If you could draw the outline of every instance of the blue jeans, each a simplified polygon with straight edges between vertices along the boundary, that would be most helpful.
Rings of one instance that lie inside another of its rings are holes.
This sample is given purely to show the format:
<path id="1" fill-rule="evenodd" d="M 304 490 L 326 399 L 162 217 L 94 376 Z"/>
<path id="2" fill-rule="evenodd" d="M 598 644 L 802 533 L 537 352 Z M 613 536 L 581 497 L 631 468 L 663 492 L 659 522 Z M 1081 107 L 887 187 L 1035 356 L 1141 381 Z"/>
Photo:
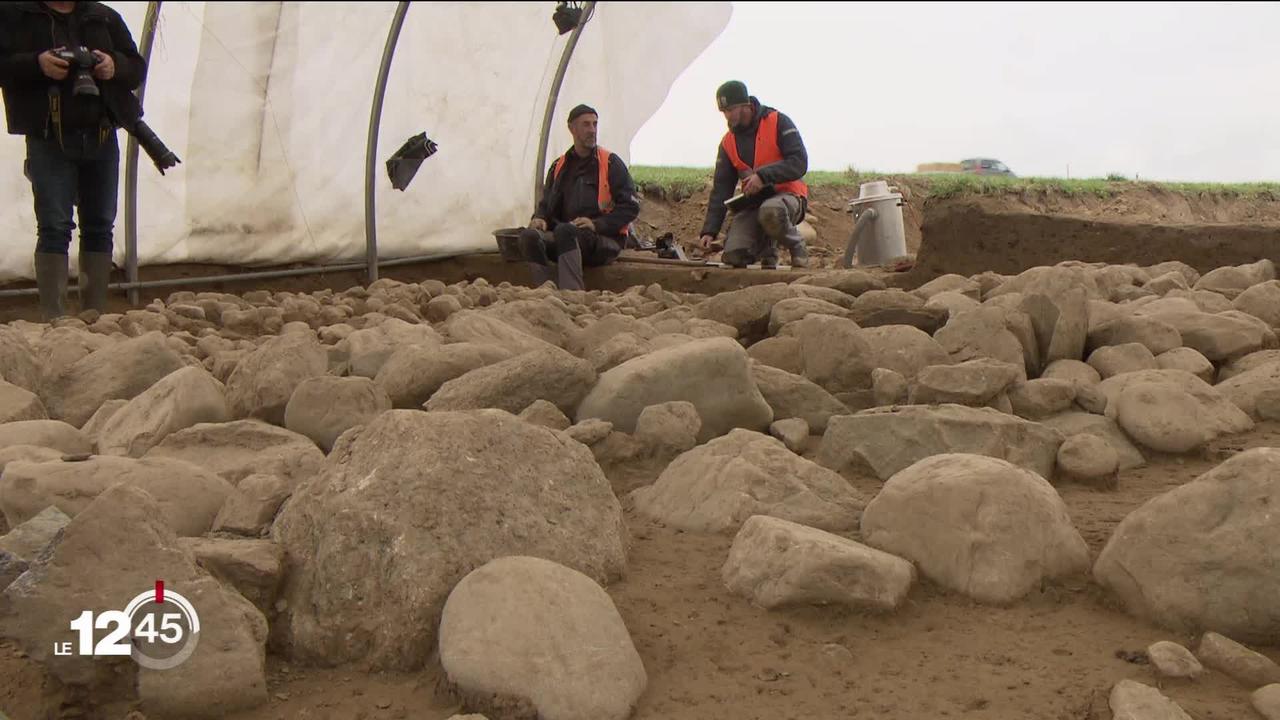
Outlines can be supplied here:
<path id="1" fill-rule="evenodd" d="M 32 184 L 38 235 L 36 252 L 67 255 L 75 227 L 72 208 L 78 208 L 81 252 L 112 253 L 113 231 L 117 210 L 119 151 L 116 133 L 113 129 L 99 145 L 96 131 L 65 133 L 62 147 L 56 138 L 26 137 L 27 154 L 26 173 Z"/>

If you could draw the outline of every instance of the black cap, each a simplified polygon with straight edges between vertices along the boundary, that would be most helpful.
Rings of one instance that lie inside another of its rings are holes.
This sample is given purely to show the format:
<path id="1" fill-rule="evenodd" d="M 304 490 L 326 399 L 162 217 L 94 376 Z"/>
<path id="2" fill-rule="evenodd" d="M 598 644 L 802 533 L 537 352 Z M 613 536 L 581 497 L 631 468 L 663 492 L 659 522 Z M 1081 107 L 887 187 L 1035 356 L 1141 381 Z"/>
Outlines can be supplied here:
<path id="1" fill-rule="evenodd" d="M 600 114 L 593 108 L 584 104 L 579 104 L 570 111 L 568 119 L 569 122 L 573 122 L 578 117 L 585 114 L 593 114 L 598 116 Z"/>
<path id="2" fill-rule="evenodd" d="M 750 103 L 750 97 L 746 86 L 742 81 L 733 80 L 724 83 L 716 91 L 718 108 L 722 111 L 727 109 L 732 106 Z"/>

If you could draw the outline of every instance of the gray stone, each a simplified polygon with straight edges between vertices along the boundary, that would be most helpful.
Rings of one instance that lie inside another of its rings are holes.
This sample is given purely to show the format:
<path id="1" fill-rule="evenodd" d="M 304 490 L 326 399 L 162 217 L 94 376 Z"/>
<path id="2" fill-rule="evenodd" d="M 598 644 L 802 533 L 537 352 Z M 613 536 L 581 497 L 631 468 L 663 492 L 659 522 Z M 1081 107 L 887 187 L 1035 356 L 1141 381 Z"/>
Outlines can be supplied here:
<path id="1" fill-rule="evenodd" d="M 1199 660 L 1206 666 L 1230 677 L 1248 689 L 1254 689 L 1271 684 L 1280 683 L 1280 666 L 1269 658 L 1215 632 L 1206 632 L 1201 638 L 1196 654 Z"/>
<path id="2" fill-rule="evenodd" d="M 626 720 L 647 684 L 647 674 L 627 629 L 610 596 L 587 575 L 537 557 L 515 556 L 495 559 L 469 573 L 454 588 L 444 606 L 440 626 L 440 662 L 449 680 L 460 690 L 466 706 L 504 714 L 514 705 L 525 704 L 539 717 L 572 720 Z"/>
<path id="3" fill-rule="evenodd" d="M 765 609 L 802 604 L 839 605 L 878 611 L 890 611 L 902 606 L 915 579 L 915 568 L 910 562 L 834 534 L 778 518 L 758 515 L 748 519 L 737 534 L 720 574 L 729 591 L 748 598 Z"/>
<path id="4" fill-rule="evenodd" d="M 800 454 L 808 440 L 810 428 L 802 418 L 793 418 L 776 421 L 770 425 L 770 435 L 782 441 L 787 448 L 795 453 Z"/>
<path id="5" fill-rule="evenodd" d="M 1049 427 L 1011 416 L 990 408 L 973 408 L 956 405 L 904 406 L 866 410 L 853 415 L 832 417 L 824 437 L 816 460 L 823 466 L 838 471 L 867 468 L 882 481 L 928 456 L 952 453 L 978 454 L 1007 460 L 1047 478 L 1051 477 L 1062 435 Z"/>
<path id="6" fill-rule="evenodd" d="M 1188 649 L 1179 644 L 1167 641 L 1158 641 L 1147 648 L 1146 653 L 1157 673 L 1163 677 L 1176 678 L 1195 678 L 1203 672 L 1203 667 L 1200 662 Z"/>
<path id="7" fill-rule="evenodd" d="M 842 530 L 856 526 L 864 500 L 842 477 L 791 452 L 778 440 L 752 431 L 737 429 L 724 436 L 683 454 L 670 463 L 654 484 L 632 492 L 637 510 L 646 516 L 674 527 L 697 532 L 735 532 L 751 515 L 769 515 L 828 530 Z"/>
<path id="8" fill-rule="evenodd" d="M 1131 680 L 1121 680 L 1113 687 L 1109 700 L 1109 706 L 1113 714 L 1113 720 L 1194 720 L 1181 707 L 1154 688 Z"/>

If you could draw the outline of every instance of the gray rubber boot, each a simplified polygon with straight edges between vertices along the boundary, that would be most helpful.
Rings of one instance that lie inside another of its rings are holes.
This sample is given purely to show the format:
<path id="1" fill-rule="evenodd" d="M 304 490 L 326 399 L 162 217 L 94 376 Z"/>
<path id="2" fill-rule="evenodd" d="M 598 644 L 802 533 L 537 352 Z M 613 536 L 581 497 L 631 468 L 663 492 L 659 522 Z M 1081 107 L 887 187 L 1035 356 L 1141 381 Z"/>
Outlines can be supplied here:
<path id="1" fill-rule="evenodd" d="M 95 310 L 101 313 L 106 313 L 109 280 L 112 267 L 112 253 L 103 253 L 81 252 L 80 257 L 80 284 L 79 288 L 81 311 L 90 310 Z"/>
<path id="2" fill-rule="evenodd" d="M 48 322 L 65 315 L 66 298 L 68 281 L 68 256 L 63 254 L 43 253 L 35 253 L 34 258 L 40 305 L 44 320 Z"/>
<path id="3" fill-rule="evenodd" d="M 575 247 L 574 249 L 560 254 L 556 262 L 558 274 L 558 287 L 562 290 L 585 290 L 584 274 L 581 250 Z"/>

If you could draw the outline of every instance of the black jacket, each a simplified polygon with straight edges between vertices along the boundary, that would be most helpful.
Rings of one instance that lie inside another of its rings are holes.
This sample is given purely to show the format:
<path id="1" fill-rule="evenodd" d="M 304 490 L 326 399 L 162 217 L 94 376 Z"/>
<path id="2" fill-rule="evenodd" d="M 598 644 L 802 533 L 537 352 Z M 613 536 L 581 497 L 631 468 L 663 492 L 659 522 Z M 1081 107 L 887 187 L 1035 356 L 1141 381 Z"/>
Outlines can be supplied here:
<path id="1" fill-rule="evenodd" d="M 547 221 L 548 229 L 553 229 L 556 224 L 570 221 L 577 217 L 587 217 L 595 220 L 597 234 L 618 238 L 622 236 L 622 228 L 637 220 L 640 208 L 635 185 L 627 167 L 618 155 L 609 153 L 608 177 L 614 207 L 607 215 L 600 211 L 598 199 L 599 171 L 596 153 L 580 159 L 571 147 L 565 154 L 566 166 L 559 178 L 554 177 L 555 162 L 547 172 L 543 195 L 533 216 Z"/>
<path id="2" fill-rule="evenodd" d="M 63 85 L 43 75 L 37 60 L 38 55 L 57 46 L 53 33 L 54 21 L 45 5 L 39 2 L 2 2 L 0 6 L 0 82 L 9 134 L 42 136 L 47 129 L 49 113 L 48 87 Z M 75 12 L 80 17 L 81 43 L 90 50 L 99 50 L 111 55 L 115 65 L 115 75 L 110 81 L 98 81 L 103 101 L 116 126 L 131 127 L 141 116 L 141 107 L 132 91 L 141 86 L 147 68 L 122 17 L 114 10 L 98 2 L 77 2 Z"/>
<path id="3" fill-rule="evenodd" d="M 765 184 L 773 184 L 799 180 L 806 174 L 808 165 L 807 151 L 799 132 L 794 123 L 788 116 L 778 112 L 778 146 L 783 156 L 782 160 L 754 170 Z M 727 212 L 724 202 L 735 195 L 740 178 L 723 147 L 719 144 L 713 182 L 713 186 L 701 235 L 716 235 L 723 225 Z M 775 109 L 762 105 L 754 95 L 750 100 L 755 110 L 754 119 L 748 127 L 734 132 L 739 158 L 750 167 L 754 164 L 755 142 L 760 120 L 764 114 Z"/>

